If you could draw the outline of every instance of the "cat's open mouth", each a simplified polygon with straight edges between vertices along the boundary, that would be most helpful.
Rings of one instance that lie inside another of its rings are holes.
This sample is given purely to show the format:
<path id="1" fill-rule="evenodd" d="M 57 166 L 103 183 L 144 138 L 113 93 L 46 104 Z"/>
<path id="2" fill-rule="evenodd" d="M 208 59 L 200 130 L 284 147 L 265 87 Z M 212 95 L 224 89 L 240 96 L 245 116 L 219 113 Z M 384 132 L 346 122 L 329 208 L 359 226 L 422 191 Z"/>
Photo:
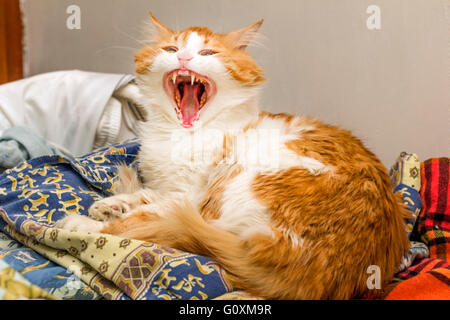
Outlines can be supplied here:
<path id="1" fill-rule="evenodd" d="M 177 69 L 165 74 L 163 81 L 166 94 L 172 99 L 177 116 L 183 127 L 188 128 L 192 127 L 195 122 L 199 120 L 201 111 L 205 106 L 213 97 L 215 94 L 216 90 L 214 81 L 205 76 L 199 74 L 187 69 Z"/>

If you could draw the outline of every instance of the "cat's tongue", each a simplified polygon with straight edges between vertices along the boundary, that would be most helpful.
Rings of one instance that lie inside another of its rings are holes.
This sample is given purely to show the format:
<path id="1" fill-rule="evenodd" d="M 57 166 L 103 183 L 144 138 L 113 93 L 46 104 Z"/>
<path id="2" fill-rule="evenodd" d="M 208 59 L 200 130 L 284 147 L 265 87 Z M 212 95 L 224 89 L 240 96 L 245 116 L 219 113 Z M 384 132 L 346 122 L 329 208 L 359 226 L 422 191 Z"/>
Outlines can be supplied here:
<path id="1" fill-rule="evenodd" d="M 183 87 L 183 94 L 180 105 L 180 109 L 182 116 L 183 126 L 187 127 L 191 127 L 193 122 L 195 121 L 199 111 L 200 107 L 200 103 L 198 97 L 200 90 L 200 84 L 185 84 Z"/>

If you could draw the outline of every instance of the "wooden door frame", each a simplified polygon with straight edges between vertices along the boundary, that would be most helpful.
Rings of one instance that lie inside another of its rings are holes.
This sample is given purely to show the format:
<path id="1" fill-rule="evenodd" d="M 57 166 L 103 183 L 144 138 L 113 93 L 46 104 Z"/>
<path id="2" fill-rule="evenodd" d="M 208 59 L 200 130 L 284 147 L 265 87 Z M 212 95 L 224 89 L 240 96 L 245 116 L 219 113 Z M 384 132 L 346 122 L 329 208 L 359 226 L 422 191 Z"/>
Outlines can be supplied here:
<path id="1" fill-rule="evenodd" d="M 0 84 L 24 78 L 23 77 L 23 54 L 22 39 L 23 29 L 21 17 L 21 13 L 19 0 L 0 0 Z"/>

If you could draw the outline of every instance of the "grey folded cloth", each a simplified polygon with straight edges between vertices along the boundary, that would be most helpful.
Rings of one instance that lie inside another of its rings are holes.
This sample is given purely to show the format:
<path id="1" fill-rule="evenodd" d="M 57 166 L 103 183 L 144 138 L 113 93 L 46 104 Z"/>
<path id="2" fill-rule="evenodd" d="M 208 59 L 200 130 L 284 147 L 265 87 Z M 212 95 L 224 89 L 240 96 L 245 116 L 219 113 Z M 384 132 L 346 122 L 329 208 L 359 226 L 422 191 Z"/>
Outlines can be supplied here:
<path id="1" fill-rule="evenodd" d="M 24 161 L 41 156 L 48 155 L 55 155 L 70 156 L 69 153 L 61 148 L 59 148 L 48 142 L 31 129 L 23 127 L 13 127 L 4 131 L 0 139 L 0 172 L 1 172 L 8 168 L 12 168 Z"/>

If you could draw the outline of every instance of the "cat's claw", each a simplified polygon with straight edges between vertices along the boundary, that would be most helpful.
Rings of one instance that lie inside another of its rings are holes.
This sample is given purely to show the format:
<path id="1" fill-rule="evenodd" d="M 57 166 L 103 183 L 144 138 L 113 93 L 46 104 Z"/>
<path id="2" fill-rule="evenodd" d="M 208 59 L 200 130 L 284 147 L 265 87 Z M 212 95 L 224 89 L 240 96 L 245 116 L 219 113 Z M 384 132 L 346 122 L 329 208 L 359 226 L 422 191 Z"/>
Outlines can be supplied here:
<path id="1" fill-rule="evenodd" d="M 105 221 L 120 217 L 129 212 L 131 208 L 127 202 L 117 197 L 114 196 L 107 198 L 94 202 L 88 210 L 89 216 L 94 219 L 100 221 Z"/>

